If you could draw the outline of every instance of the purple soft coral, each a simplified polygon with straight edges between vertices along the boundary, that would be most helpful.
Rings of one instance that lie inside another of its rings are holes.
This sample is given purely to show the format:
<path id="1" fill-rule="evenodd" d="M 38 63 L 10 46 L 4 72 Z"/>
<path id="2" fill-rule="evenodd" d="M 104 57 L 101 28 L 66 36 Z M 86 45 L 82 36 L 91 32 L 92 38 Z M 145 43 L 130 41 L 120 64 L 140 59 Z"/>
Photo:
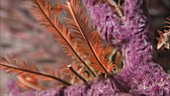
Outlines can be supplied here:
<path id="1" fill-rule="evenodd" d="M 86 5 L 88 8 L 94 25 L 100 30 L 101 36 L 106 39 L 116 46 L 120 46 L 121 45 L 120 49 L 121 49 L 123 53 L 125 58 L 124 61 L 124 67 L 122 71 L 117 75 L 115 77 L 118 82 L 122 80 L 123 80 L 124 84 L 130 88 L 128 92 L 134 95 L 138 95 L 161 96 L 169 96 L 170 94 L 170 81 L 168 76 L 162 69 L 159 65 L 154 62 L 154 58 L 153 58 L 156 54 L 155 46 L 153 43 L 153 34 L 148 31 L 148 24 L 146 16 L 147 11 L 146 10 L 145 4 L 145 0 L 125 0 L 124 11 L 125 16 L 123 17 L 123 21 L 122 25 L 115 15 L 111 14 L 112 13 L 113 13 L 110 8 L 106 3 L 98 2 L 98 4 L 94 5 L 91 4 L 90 1 L 92 2 L 95 0 L 85 0 Z M 101 16 L 99 12 L 106 12 Z M 108 36 L 106 35 L 111 35 L 112 38 L 108 38 Z M 105 22 L 106 23 L 101 23 L 101 22 Z"/>
<path id="2" fill-rule="evenodd" d="M 125 0 L 124 11 L 124 17 L 120 18 L 116 15 L 115 15 L 113 10 L 109 7 L 107 3 L 101 2 L 101 0 L 83 0 L 91 16 L 92 21 L 94 25 L 100 32 L 101 36 L 105 39 L 111 44 L 118 47 L 123 53 L 124 57 L 124 66 L 121 72 L 117 74 L 114 78 L 108 78 L 104 80 L 98 80 L 91 82 L 90 86 L 86 85 L 76 85 L 70 86 L 64 89 L 58 90 L 59 89 L 53 90 L 55 94 L 51 95 L 59 96 L 170 96 L 170 82 L 168 74 L 166 74 L 158 64 L 154 62 L 156 54 L 156 50 L 155 46 L 153 42 L 153 34 L 148 31 L 148 23 L 146 15 L 147 12 L 145 8 L 145 0 Z M 50 90 L 44 92 L 47 93 L 52 91 Z M 48 96 L 43 94 L 40 96 Z"/>
<path id="3" fill-rule="evenodd" d="M 105 3 L 100 0 L 84 0 L 84 4 L 85 3 L 88 10 L 91 16 L 91 19 L 95 27 L 99 30 L 100 30 L 100 34 L 102 38 L 106 40 L 108 42 L 112 44 L 117 46 L 121 46 L 123 44 L 127 42 L 125 38 L 129 38 L 129 33 L 127 34 L 124 32 L 126 31 L 122 24 L 122 22 L 118 16 L 114 13 L 113 9 L 110 8 L 112 7 L 109 7 L 107 3 Z"/>
<path id="4" fill-rule="evenodd" d="M 9 92 L 10 90 L 11 94 L 16 94 L 11 96 L 17 96 L 21 91 L 17 85 L 16 85 L 15 81 L 11 80 L 10 80 L 7 85 L 9 89 Z"/>

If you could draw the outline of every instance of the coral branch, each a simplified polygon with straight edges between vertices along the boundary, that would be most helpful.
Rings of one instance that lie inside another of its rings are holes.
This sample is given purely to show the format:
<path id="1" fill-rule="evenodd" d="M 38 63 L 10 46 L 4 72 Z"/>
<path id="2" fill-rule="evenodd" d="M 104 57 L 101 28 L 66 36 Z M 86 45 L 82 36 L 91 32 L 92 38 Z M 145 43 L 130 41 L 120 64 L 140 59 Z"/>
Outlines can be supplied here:
<path id="1" fill-rule="evenodd" d="M 55 80 L 59 81 L 67 85 L 71 85 L 71 84 L 59 78 L 46 74 L 38 72 L 28 69 L 19 68 L 11 65 L 12 64 L 8 64 L 6 63 L 0 62 L 0 68 L 6 70 L 13 71 L 13 73 L 21 74 L 22 73 L 26 72 L 39 75 L 43 76 L 54 79 Z"/>
<path id="2" fill-rule="evenodd" d="M 77 42 L 72 37 L 70 31 L 68 31 L 68 29 L 59 22 L 58 17 L 55 16 L 57 15 L 51 12 L 53 12 L 52 7 L 49 3 L 43 0 L 33 0 L 34 6 L 33 10 L 32 11 L 32 12 L 35 16 L 38 21 L 43 25 L 45 25 L 48 29 L 50 31 L 54 33 L 57 38 L 61 43 L 62 45 L 63 43 L 64 47 L 66 47 L 69 54 L 74 56 L 75 57 L 84 64 L 87 68 L 92 74 L 95 78 L 95 75 L 91 68 L 90 68 L 82 58 L 80 55 L 80 51 L 77 46 L 78 46 Z"/>
<path id="3" fill-rule="evenodd" d="M 85 11 L 86 10 L 82 9 L 83 7 L 78 9 L 77 7 L 81 7 L 79 6 L 80 4 L 79 0 L 71 0 L 70 2 L 66 1 L 67 6 L 66 9 L 70 15 L 73 19 L 74 24 L 76 28 L 80 33 L 85 42 L 83 43 L 87 44 L 87 47 L 91 50 L 89 50 L 92 55 L 95 59 L 95 64 L 99 64 L 99 65 L 104 72 L 108 75 L 109 75 L 109 73 L 105 66 L 104 65 L 100 58 L 101 55 L 98 54 L 100 54 L 98 50 L 98 52 L 96 51 L 97 49 L 94 45 L 100 42 L 95 43 L 97 42 L 94 42 L 94 39 L 91 39 L 93 33 L 91 32 L 94 32 L 93 26 L 92 28 L 88 22 L 88 18 L 89 19 L 87 15 L 86 17 Z M 84 27 L 84 24 L 88 25 L 86 26 L 88 27 Z M 83 23 L 81 19 L 85 20 L 84 21 Z M 93 45 L 91 44 L 94 43 Z"/>

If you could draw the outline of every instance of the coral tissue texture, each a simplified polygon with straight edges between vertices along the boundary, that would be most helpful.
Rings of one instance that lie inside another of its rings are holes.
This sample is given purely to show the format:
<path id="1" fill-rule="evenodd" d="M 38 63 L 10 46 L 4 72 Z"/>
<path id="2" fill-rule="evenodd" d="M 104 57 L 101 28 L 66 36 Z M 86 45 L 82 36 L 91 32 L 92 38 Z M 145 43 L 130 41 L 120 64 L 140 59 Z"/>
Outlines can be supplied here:
<path id="1" fill-rule="evenodd" d="M 101 1 L 103 0 L 83 0 L 84 3 L 91 17 L 93 23 L 95 27 L 99 30 L 102 37 L 109 43 L 115 46 L 123 52 L 124 58 L 123 63 L 124 61 L 124 66 L 121 72 L 114 76 L 114 78 L 99 79 L 92 82 L 89 86 L 85 85 L 74 85 L 60 90 L 58 89 L 54 90 L 50 90 L 37 92 L 37 94 L 41 94 L 41 96 L 96 96 L 170 96 L 170 77 L 163 70 L 155 61 L 156 57 L 156 50 L 155 46 L 153 42 L 153 34 L 148 31 L 147 11 L 145 5 L 145 0 L 125 0 L 124 5 L 124 16 L 121 18 L 114 14 L 114 12 L 107 3 Z M 47 93 L 52 93 L 49 95 Z"/>
<path id="2" fill-rule="evenodd" d="M 155 46 L 153 42 L 153 34 L 148 31 L 148 23 L 146 14 L 147 12 L 145 5 L 145 0 L 125 0 L 124 11 L 124 17 L 121 19 L 115 15 L 113 11 L 111 9 L 106 3 L 98 2 L 95 0 L 83 0 L 86 4 L 88 10 L 92 18 L 93 23 L 100 31 L 101 36 L 105 39 L 110 43 L 119 48 L 123 52 L 124 58 L 124 67 L 122 71 L 114 77 L 121 85 L 121 87 L 128 88 L 128 93 L 135 96 L 141 95 L 158 96 L 169 96 L 170 94 L 170 81 L 169 77 L 155 61 L 156 51 Z M 101 12 L 105 12 L 103 13 L 101 15 Z"/>

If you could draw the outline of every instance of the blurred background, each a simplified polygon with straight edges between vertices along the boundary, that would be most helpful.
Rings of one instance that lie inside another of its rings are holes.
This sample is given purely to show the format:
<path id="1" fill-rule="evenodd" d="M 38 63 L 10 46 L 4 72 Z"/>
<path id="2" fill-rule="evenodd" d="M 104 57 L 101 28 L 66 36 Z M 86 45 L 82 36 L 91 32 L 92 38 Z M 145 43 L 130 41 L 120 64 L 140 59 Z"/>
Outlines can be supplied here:
<path id="1" fill-rule="evenodd" d="M 52 34 L 47 32 L 44 27 L 40 26 L 35 20 L 30 13 L 29 10 L 28 4 L 26 2 L 31 0 L 1 0 L 0 3 L 0 55 L 2 56 L 9 55 L 15 58 L 21 58 L 25 60 L 29 63 L 32 64 L 36 64 L 39 66 L 49 66 L 57 69 L 68 64 L 72 61 L 71 57 L 68 57 L 62 49 L 60 45 L 55 39 Z M 149 15 L 150 25 L 150 31 L 156 33 L 158 29 L 163 30 L 162 28 L 166 17 L 170 16 L 170 1 L 168 0 L 147 0 L 148 2 Z M 0 78 L 0 84 L 1 88 L 0 89 L 1 95 L 8 92 L 8 90 L 6 86 L 9 80 L 11 79 L 15 79 L 15 75 L 11 75 L 5 74 L 1 71 Z M 50 2 L 59 3 L 61 3 L 65 1 L 63 0 L 50 0 Z"/>

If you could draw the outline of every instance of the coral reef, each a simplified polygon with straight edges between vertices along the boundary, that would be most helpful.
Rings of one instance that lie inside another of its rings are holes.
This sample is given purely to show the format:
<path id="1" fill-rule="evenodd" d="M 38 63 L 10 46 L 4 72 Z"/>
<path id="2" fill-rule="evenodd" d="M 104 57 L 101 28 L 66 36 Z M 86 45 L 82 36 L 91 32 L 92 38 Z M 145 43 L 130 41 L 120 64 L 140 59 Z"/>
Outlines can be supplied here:
<path id="1" fill-rule="evenodd" d="M 94 80 L 88 84 L 78 84 L 70 86 L 63 88 L 57 88 L 41 91 L 32 91 L 20 94 L 23 96 L 34 96 L 38 95 L 43 96 L 170 96 L 170 77 L 159 65 L 156 60 L 157 53 L 156 46 L 154 43 L 154 33 L 149 32 L 148 28 L 149 26 L 147 15 L 146 3 L 145 0 L 125 0 L 124 5 L 123 13 L 121 13 L 122 9 L 120 9 L 117 11 L 113 11 L 112 7 L 108 4 L 114 5 L 114 3 L 109 0 L 85 0 L 83 1 L 89 13 L 94 26 L 98 29 L 101 36 L 104 39 L 110 44 L 115 47 L 122 52 L 123 56 L 123 62 L 124 66 L 123 66 L 122 70 L 113 76 L 109 76 L 106 78 L 98 78 Z"/>

